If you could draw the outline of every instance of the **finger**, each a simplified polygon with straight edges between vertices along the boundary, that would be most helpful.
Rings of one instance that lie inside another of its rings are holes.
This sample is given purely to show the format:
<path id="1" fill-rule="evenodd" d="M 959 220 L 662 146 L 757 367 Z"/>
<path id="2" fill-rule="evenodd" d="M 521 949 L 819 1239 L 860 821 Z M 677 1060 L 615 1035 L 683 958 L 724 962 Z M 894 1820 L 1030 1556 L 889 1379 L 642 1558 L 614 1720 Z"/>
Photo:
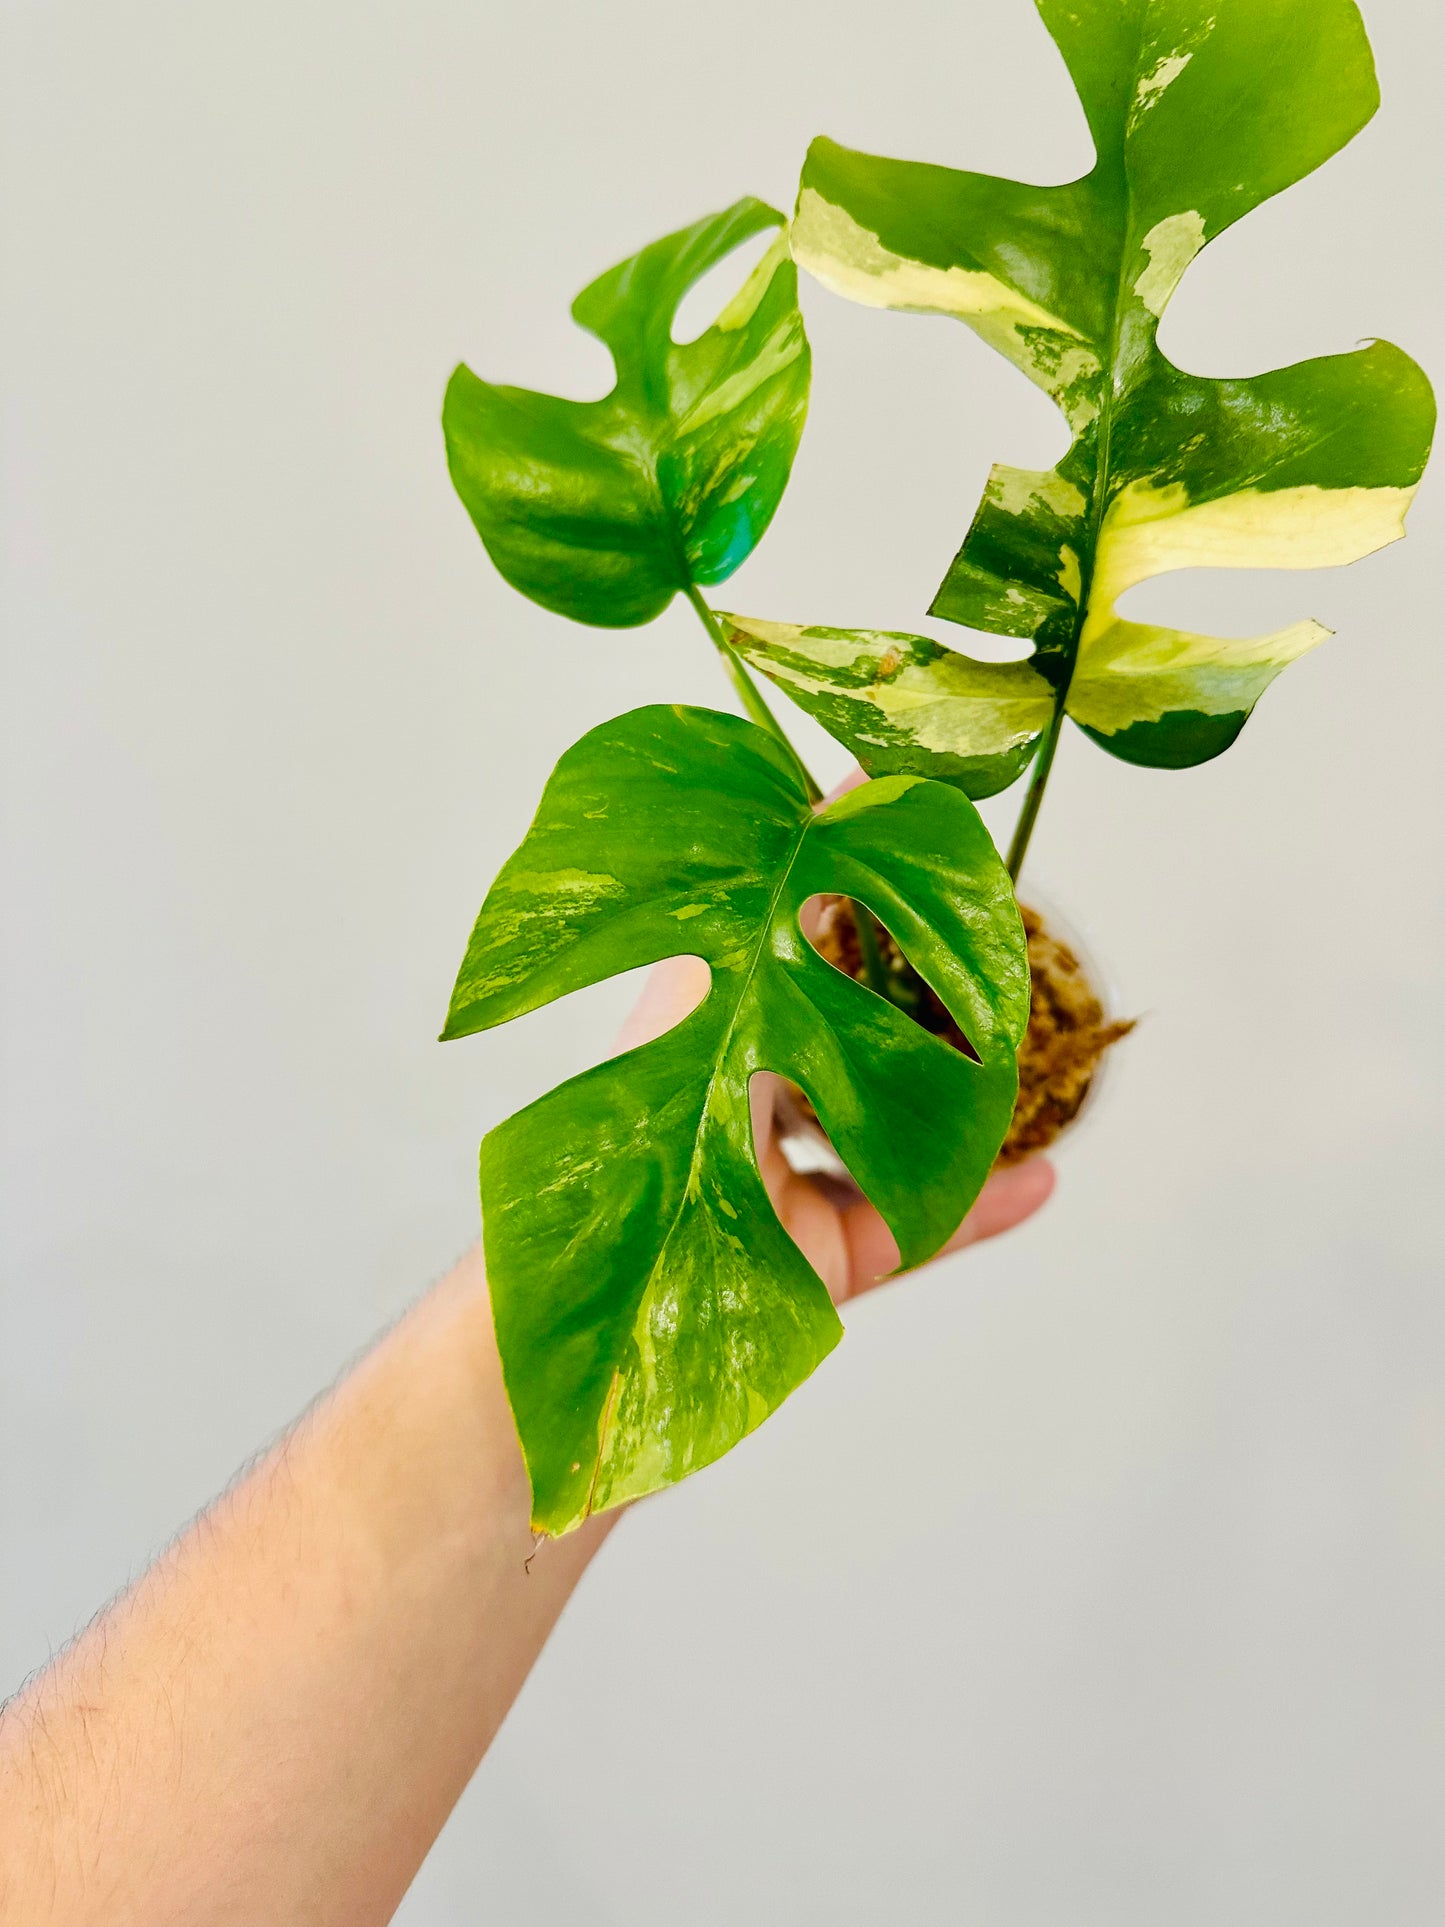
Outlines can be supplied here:
<path id="1" fill-rule="evenodd" d="M 839 783 L 832 788 L 816 807 L 820 809 L 824 809 L 844 794 L 862 785 L 870 780 L 860 767 L 855 766 Z"/>
<path id="2" fill-rule="evenodd" d="M 766 1190 L 781 1224 L 822 1279 L 836 1303 L 845 1295 L 849 1272 L 848 1248 L 838 1207 L 815 1182 L 793 1170 L 777 1137 L 774 1107 L 779 1079 L 768 1073 L 755 1075 L 752 1082 L 756 1155 Z"/>
<path id="3" fill-rule="evenodd" d="M 985 1186 L 977 1201 L 940 1255 L 944 1255 L 1010 1230 L 1037 1212 L 1051 1196 L 1056 1184 L 1056 1168 L 1043 1157 L 1035 1156 L 1021 1163 L 996 1171 Z"/>
<path id="4" fill-rule="evenodd" d="M 638 999 L 618 1034 L 615 1047 L 621 1052 L 651 1041 L 675 1027 L 703 1001 L 711 982 L 711 972 L 705 961 L 697 956 L 678 956 L 656 964 L 649 971 Z"/>
<path id="5" fill-rule="evenodd" d="M 841 1303 L 848 1294 L 851 1272 L 850 1252 L 841 1213 L 813 1180 L 792 1172 L 778 1154 L 784 1170 L 769 1173 L 769 1191 L 781 1224 L 826 1287 L 835 1304 Z"/>
<path id="6" fill-rule="evenodd" d="M 992 1174 L 975 1204 L 938 1256 L 942 1256 L 1009 1230 L 1031 1216 L 1046 1202 L 1055 1185 L 1055 1170 L 1046 1160 L 1038 1157 Z M 849 1250 L 849 1298 L 857 1296 L 889 1280 L 900 1264 L 897 1243 L 876 1210 L 864 1201 L 844 1213 L 844 1228 Z"/>
<path id="7" fill-rule="evenodd" d="M 766 1178 L 773 1154 L 776 1134 L 776 1109 L 783 1080 L 773 1072 L 757 1072 L 752 1077 L 748 1086 L 755 1157 Z"/>

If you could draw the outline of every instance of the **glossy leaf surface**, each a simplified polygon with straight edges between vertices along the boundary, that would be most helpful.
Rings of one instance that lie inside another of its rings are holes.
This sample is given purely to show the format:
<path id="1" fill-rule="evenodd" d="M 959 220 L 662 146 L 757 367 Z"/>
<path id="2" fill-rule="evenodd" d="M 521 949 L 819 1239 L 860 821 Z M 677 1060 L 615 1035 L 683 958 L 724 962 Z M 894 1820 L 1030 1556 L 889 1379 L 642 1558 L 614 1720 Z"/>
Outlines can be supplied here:
<path id="1" fill-rule="evenodd" d="M 1247 379 L 1202 379 L 1171 365 L 1155 343 L 1160 317 L 1186 269 L 1208 242 L 1257 205 L 1317 168 L 1369 120 L 1379 100 L 1370 51 L 1354 0 L 1035 0 L 1080 93 L 1098 158 L 1085 179 L 1051 188 L 860 154 L 821 139 L 809 150 L 794 230 L 794 256 L 833 290 L 870 305 L 959 318 L 1053 397 L 1075 437 L 1065 458 L 1049 473 L 996 466 L 974 525 L 934 599 L 931 613 L 983 631 L 1033 639 L 1035 665 L 1094 739 L 1130 761 L 1179 768 L 1226 749 L 1273 676 L 1327 634 L 1312 621 L 1251 640 L 1222 639 L 1126 620 L 1116 606 L 1127 589 L 1169 571 L 1200 566 L 1310 568 L 1353 561 L 1396 539 L 1429 450 L 1435 410 L 1427 380 L 1410 358 L 1384 342 Z"/>
<path id="2" fill-rule="evenodd" d="M 515 588 L 550 610 L 603 627 L 636 625 L 656 617 L 680 589 L 724 581 L 750 553 L 770 522 L 787 482 L 806 413 L 811 363 L 781 214 L 752 198 L 643 249 L 590 284 L 572 304 L 575 321 L 605 342 L 615 361 L 616 385 L 605 399 L 589 403 L 488 383 L 460 365 L 448 385 L 442 418 L 452 480 L 497 568 Z M 672 341 L 677 306 L 693 283 L 749 237 L 776 225 L 779 238 L 710 328 L 689 344 Z"/>
<path id="3" fill-rule="evenodd" d="M 698 1009 L 665 1036 L 574 1078 L 491 1131 L 480 1154 L 485 1248 L 504 1374 L 530 1472 L 537 1528 L 553 1533 L 707 1465 L 751 1430 L 821 1361 L 841 1332 L 827 1292 L 772 1213 L 753 1150 L 748 1081 L 761 1069 L 780 1072 L 805 1089 L 838 1151 L 894 1232 L 906 1263 L 918 1263 L 945 1242 L 983 1183 L 1010 1119 L 1029 994 L 1025 939 L 1006 873 L 973 806 L 953 788 L 903 775 L 868 784 L 815 813 L 777 740 L 751 723 L 710 711 L 652 706 L 591 731 L 558 762 L 527 838 L 499 875 L 473 931 L 443 1035 L 454 1038 L 498 1024 L 588 984 L 671 955 L 698 954 L 710 964 L 711 988 Z M 826 962 L 803 936 L 798 916 L 810 896 L 844 892 L 873 910 L 949 1008 L 978 1056 L 972 1062 Z"/>
<path id="4" fill-rule="evenodd" d="M 990 796 L 1011 784 L 1030 760 L 1054 710 L 1053 686 L 1027 662 L 984 664 L 923 637 L 894 632 L 854 631 L 780 624 L 725 614 L 719 618 L 735 653 L 765 674 L 850 749 L 869 776 L 912 772 L 950 783 L 974 799 Z"/>

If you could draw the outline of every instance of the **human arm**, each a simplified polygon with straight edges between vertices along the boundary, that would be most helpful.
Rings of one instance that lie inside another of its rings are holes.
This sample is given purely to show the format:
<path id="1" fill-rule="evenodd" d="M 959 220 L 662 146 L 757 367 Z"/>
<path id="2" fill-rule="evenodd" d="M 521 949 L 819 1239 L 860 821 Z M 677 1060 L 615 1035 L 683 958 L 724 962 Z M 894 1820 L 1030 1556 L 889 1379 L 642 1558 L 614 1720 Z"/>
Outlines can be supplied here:
<path id="1" fill-rule="evenodd" d="M 526 1476 L 502 1386 L 479 1252 L 471 1253 L 5 1712 L 0 1722 L 0 1916 L 12 1927 L 153 1927 L 176 1920 L 193 1927 L 370 1927 L 388 1920 L 524 1681 L 562 1606 L 617 1515 L 604 1516 L 533 1555 Z M 870 1287 L 897 1259 L 886 1229 L 865 1204 L 842 1210 L 783 1164 L 761 1096 L 758 1146 L 780 1215 L 840 1301 Z M 992 1181 L 955 1243 L 1003 1230 L 1041 1204 L 1052 1182 L 1046 1167 L 1025 1165 Z M 622 1040 L 633 1044 L 674 1024 L 701 992 L 700 965 L 684 959 L 655 971 Z"/>

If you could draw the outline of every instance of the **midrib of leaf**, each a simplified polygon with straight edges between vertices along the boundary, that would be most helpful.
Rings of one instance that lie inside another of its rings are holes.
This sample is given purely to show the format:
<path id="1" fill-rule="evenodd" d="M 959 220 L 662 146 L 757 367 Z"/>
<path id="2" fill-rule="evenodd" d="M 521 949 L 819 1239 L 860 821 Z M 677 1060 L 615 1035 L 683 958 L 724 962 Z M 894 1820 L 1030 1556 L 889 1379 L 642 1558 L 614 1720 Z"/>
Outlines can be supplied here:
<path id="1" fill-rule="evenodd" d="M 1054 761 L 1092 597 L 1100 535 L 1108 500 L 1113 422 L 1117 398 L 1116 371 L 1119 358 L 1125 271 L 1133 225 L 1132 192 L 1128 163 L 1128 120 L 1126 114 L 1119 173 L 1124 194 L 1109 337 L 1097 435 L 1097 457 L 1089 504 L 1087 554 L 1081 561 L 1079 598 L 1064 676 L 1055 687 L 1053 714 L 1036 756 L 1035 766 L 1008 852 L 1007 865 L 1012 881 L 1017 884 Z M 1140 12 L 1138 40 L 1131 71 L 1136 88 L 1150 4 Z"/>
<path id="2" fill-rule="evenodd" d="M 656 1257 L 636 1297 L 634 1311 L 644 1303 L 662 1265 L 698 1179 L 705 1129 L 713 1110 L 715 1094 L 729 1056 L 736 1029 L 774 923 L 777 908 L 815 819 L 810 811 L 800 827 L 758 929 L 758 935 L 746 971 L 737 988 L 732 1013 L 714 1059 L 714 1066 L 698 1116 L 686 1181 L 677 1206 L 661 1240 Z M 614 1420 L 621 1368 L 615 1367 L 599 1433 L 598 1446 L 583 1518 L 591 1515 Z M 711 981 L 708 996 L 714 993 Z"/>

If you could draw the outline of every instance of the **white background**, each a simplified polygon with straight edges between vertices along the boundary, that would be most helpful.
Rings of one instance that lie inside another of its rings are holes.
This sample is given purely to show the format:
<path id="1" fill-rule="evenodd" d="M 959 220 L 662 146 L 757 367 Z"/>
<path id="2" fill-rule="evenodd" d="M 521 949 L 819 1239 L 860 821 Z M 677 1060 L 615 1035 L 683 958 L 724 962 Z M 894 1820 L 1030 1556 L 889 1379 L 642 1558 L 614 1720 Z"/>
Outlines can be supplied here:
<path id="1" fill-rule="evenodd" d="M 605 355 L 567 320 L 572 293 L 614 259 L 750 190 L 789 205 L 807 138 L 1057 181 L 1090 158 L 1065 73 L 1026 0 L 505 4 L 500 0 L 255 0 L 245 7 L 53 1 L 3 12 L 5 611 L 3 952 L 4 1290 L 0 1334 L 0 1688 L 38 1664 L 472 1237 L 475 1142 L 498 1118 L 601 1054 L 629 989 L 615 984 L 486 1038 L 433 1043 L 471 918 L 561 749 L 604 716 L 652 699 L 727 703 L 715 661 L 684 607 L 637 633 L 587 631 L 533 609 L 495 576 L 449 488 L 436 417 L 450 367 L 582 395 L 606 388 Z M 1123 1008 L 1147 1016 L 1062 1163 L 1058 1200 L 1028 1229 L 857 1308 L 846 1343 L 779 1417 L 722 1465 L 629 1518 L 604 1552 L 399 1917 L 410 1927 L 498 1921 L 612 1927 L 980 1922 L 980 1927 L 1432 1927 L 1445 1915 L 1441 1237 L 1440 484 L 1422 494 L 1409 543 L 1334 576 L 1172 577 L 1137 594 L 1132 610 L 1247 634 L 1315 614 L 1339 636 L 1285 676 L 1229 756 L 1193 774 L 1143 773 L 1066 740 L 1037 839 L 1037 875 L 1102 956 Z M 1049 404 L 957 325 L 852 309 L 807 285 L 815 401 L 792 492 L 725 603 L 770 618 L 916 627 L 996 459 L 1035 465 L 1063 448 Z M 1386 110 L 1343 158 L 1224 237 L 1190 273 L 1162 332 L 1174 358 L 1205 374 L 1248 372 L 1384 335 L 1441 368 L 1439 9 L 1420 0 L 1372 0 Z"/>

